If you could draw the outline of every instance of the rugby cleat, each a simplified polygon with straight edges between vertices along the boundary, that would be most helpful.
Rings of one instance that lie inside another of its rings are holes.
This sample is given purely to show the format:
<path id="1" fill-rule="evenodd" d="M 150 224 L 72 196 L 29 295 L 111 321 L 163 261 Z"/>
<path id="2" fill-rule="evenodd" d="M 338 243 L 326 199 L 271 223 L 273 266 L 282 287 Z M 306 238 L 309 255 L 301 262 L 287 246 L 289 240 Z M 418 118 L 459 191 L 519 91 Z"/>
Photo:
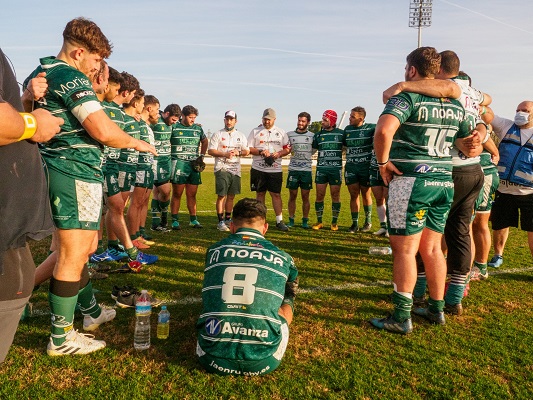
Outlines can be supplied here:
<path id="1" fill-rule="evenodd" d="M 81 333 L 76 330 L 72 329 L 66 337 L 66 340 L 61 344 L 57 346 L 53 344 L 52 338 L 50 338 L 47 348 L 47 354 L 50 356 L 77 355 L 88 354 L 104 348 L 106 345 L 105 341 L 93 339 L 95 336 Z"/>
<path id="2" fill-rule="evenodd" d="M 373 235 L 378 236 L 387 236 L 387 234 L 388 232 L 386 228 L 381 227 L 378 231 L 374 232 Z"/>
<path id="3" fill-rule="evenodd" d="M 361 230 L 361 232 L 369 232 L 371 230 L 372 226 L 372 224 L 370 223 L 365 223 Z"/>
<path id="4" fill-rule="evenodd" d="M 105 251 L 99 254 L 93 253 L 90 257 L 90 262 L 95 264 L 101 262 L 112 261 L 116 261 L 111 254 L 109 254 L 108 250 L 105 250 Z"/>
<path id="5" fill-rule="evenodd" d="M 330 227 L 331 231 L 338 231 L 339 229 L 338 224 L 334 223 L 336 224 L 332 223 Z"/>
<path id="6" fill-rule="evenodd" d="M 158 256 L 154 255 L 147 254 L 140 251 L 139 251 L 136 258 L 136 261 L 144 265 L 149 265 L 153 264 L 158 261 Z M 133 272 L 137 272 L 139 271 L 135 271 Z"/>
<path id="7" fill-rule="evenodd" d="M 441 325 L 445 325 L 445 319 L 444 312 L 441 311 L 436 313 L 432 313 L 429 309 L 430 308 L 414 308 L 412 311 L 414 314 L 422 317 L 434 324 Z"/>
<path id="8" fill-rule="evenodd" d="M 323 224 L 320 222 L 315 223 L 317 224 L 312 225 L 312 229 L 315 230 L 319 230 L 323 228 Z"/>
<path id="9" fill-rule="evenodd" d="M 411 318 L 408 319 L 402 322 L 398 322 L 394 320 L 392 316 L 382 318 L 374 318 L 369 321 L 375 328 L 387 330 L 391 332 L 403 334 L 408 334 L 412 332 L 413 328 L 412 322 Z"/>
<path id="10" fill-rule="evenodd" d="M 285 232 L 289 231 L 289 227 L 282 221 L 278 222 L 280 223 L 276 223 L 276 228 L 281 231 Z"/>
<path id="11" fill-rule="evenodd" d="M 225 232 L 230 231 L 230 230 L 226 224 L 225 225 L 224 221 L 219 221 L 218 225 L 217 226 L 217 230 Z"/>
<path id="12" fill-rule="evenodd" d="M 112 258 L 113 261 L 119 261 L 123 259 L 128 257 L 128 254 L 122 249 L 124 248 L 118 249 L 113 247 L 109 247 L 106 251 Z"/>
<path id="13" fill-rule="evenodd" d="M 503 263 L 503 257 L 500 255 L 494 255 L 493 257 L 487 264 L 488 267 L 497 268 L 499 268 Z"/>
<path id="14" fill-rule="evenodd" d="M 189 226 L 195 228 L 200 229 L 198 228 L 203 228 L 203 227 L 198 220 L 192 220 L 194 221 L 190 221 Z"/>
<path id="15" fill-rule="evenodd" d="M 181 227 L 178 221 L 173 221 L 171 226 L 172 230 L 181 230 Z"/>
<path id="16" fill-rule="evenodd" d="M 84 331 L 93 331 L 97 329 L 102 323 L 108 322 L 114 319 L 116 315 L 116 310 L 102 306 L 101 307 L 101 312 L 100 317 L 94 318 L 89 315 L 84 315 L 83 326 Z"/>
<path id="17" fill-rule="evenodd" d="M 359 227 L 354 223 L 353 223 L 348 230 L 350 233 L 354 233 L 359 231 Z"/>

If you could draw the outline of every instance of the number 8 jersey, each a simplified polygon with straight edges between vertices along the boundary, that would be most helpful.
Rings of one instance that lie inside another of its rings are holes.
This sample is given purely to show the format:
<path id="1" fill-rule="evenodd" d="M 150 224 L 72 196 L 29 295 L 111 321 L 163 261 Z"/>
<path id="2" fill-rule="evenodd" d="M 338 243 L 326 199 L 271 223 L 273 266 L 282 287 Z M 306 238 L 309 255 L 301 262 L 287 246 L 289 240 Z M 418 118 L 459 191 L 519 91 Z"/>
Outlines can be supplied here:
<path id="1" fill-rule="evenodd" d="M 458 100 L 444 98 L 434 98 L 418 94 L 404 92 L 390 98 L 382 114 L 391 114 L 398 118 L 401 124 L 394 136 L 389 158 L 399 170 L 406 176 L 420 177 L 422 173 L 428 178 L 443 180 L 451 180 L 452 162 L 450 150 L 456 138 L 467 137 L 475 126 L 474 121 L 467 118 L 464 108 Z"/>
<path id="2" fill-rule="evenodd" d="M 259 231 L 248 228 L 241 228 L 234 234 L 210 247 L 207 252 L 202 293 L 203 309 L 197 324 L 199 345 L 203 351 L 218 358 L 245 360 L 262 360 L 272 355 L 276 350 L 282 338 L 281 326 L 286 322 L 278 313 L 285 295 L 286 283 L 295 281 L 298 273 L 291 256 L 287 253 L 279 249 L 261 235 Z"/>

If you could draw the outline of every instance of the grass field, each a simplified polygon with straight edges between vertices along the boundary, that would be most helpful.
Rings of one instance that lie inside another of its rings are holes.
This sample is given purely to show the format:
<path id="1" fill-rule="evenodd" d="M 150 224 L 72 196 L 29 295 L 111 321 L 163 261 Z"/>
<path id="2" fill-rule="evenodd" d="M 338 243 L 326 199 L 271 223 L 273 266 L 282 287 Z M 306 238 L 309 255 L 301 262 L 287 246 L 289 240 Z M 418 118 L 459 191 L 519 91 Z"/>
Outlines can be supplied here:
<path id="1" fill-rule="evenodd" d="M 214 182 L 212 167 L 208 167 L 198 193 L 199 219 L 204 226 L 201 230 L 186 228 L 181 231 L 155 235 L 157 242 L 150 251 L 160 256 L 160 261 L 137 274 L 112 274 L 108 279 L 93 282 L 99 303 L 114 305 L 109 293 L 114 285 L 134 284 L 167 301 L 171 317 L 170 337 L 166 340 L 153 339 L 149 351 L 137 352 L 133 349 L 134 309 L 118 309 L 115 321 L 101 326 L 96 333 L 97 338 L 107 340 L 107 349 L 85 356 L 52 358 L 45 355 L 50 323 L 46 284 L 33 295 L 34 316 L 21 324 L 6 362 L 0 368 L 0 399 L 103 398 L 132 399 L 404 399 L 533 399 L 533 344 L 532 322 L 533 270 L 525 233 L 512 229 L 502 269 L 492 271 L 488 281 L 471 283 L 470 295 L 464 300 L 465 312 L 461 317 L 447 317 L 447 325 L 440 327 L 430 325 L 418 317 L 414 317 L 415 330 L 411 335 L 403 336 L 375 330 L 367 321 L 392 309 L 386 297 L 391 291 L 391 256 L 369 256 L 367 248 L 372 245 L 387 245 L 386 239 L 363 233 L 351 234 L 345 231 L 350 224 L 347 188 L 342 188 L 342 207 L 339 231 L 309 231 L 296 227 L 287 234 L 271 229 L 266 236 L 278 246 L 293 255 L 299 269 L 301 293 L 298 297 L 287 352 L 280 368 L 271 375 L 252 378 L 224 378 L 204 373 L 195 359 L 195 322 L 201 309 L 200 297 L 204 254 L 207 247 L 227 235 L 216 229 Z M 39 262 L 45 257 L 49 241 L 33 245 L 35 260 Z M 252 196 L 248 189 L 248 165 L 243 172 L 243 196 Z M 324 220 L 329 227 L 331 202 L 328 195 Z M 156 316 L 152 315 L 152 336 L 155 336 Z M 74 327 L 81 330 L 81 318 L 77 316 Z M 269 210 L 269 223 L 274 224 L 274 213 Z M 379 227 L 374 207 L 374 228 Z M 188 223 L 188 216 L 185 212 L 180 219 Z M 288 192 L 283 190 L 285 209 Z M 300 210 L 296 222 L 301 221 Z"/>

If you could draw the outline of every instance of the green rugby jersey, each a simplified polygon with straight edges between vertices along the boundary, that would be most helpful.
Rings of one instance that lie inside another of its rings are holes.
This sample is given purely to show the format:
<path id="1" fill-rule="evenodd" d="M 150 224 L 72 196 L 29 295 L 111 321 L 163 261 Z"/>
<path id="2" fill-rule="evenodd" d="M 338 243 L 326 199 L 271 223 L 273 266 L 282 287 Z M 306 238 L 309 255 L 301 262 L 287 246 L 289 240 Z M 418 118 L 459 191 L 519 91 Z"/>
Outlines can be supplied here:
<path id="1" fill-rule="evenodd" d="M 313 148 L 312 146 L 314 137 L 314 133 L 310 131 L 302 132 L 291 131 L 287 133 L 291 147 L 291 156 L 288 168 L 289 171 L 312 171 L 312 162 Z"/>
<path id="2" fill-rule="evenodd" d="M 171 157 L 173 160 L 178 159 L 187 161 L 191 161 L 198 158 L 200 149 L 199 147 L 202 140 L 206 139 L 206 137 L 201 126 L 197 124 L 194 124 L 190 126 L 185 126 L 178 122 L 172 126 L 172 133 L 170 141 L 171 143 Z"/>
<path id="3" fill-rule="evenodd" d="M 171 144 L 170 140 L 172 133 L 173 127 L 166 124 L 163 118 L 161 116 L 157 123 L 152 125 L 151 126 L 154 134 L 155 146 L 158 155 L 156 158 L 159 160 L 166 159 L 170 159 L 171 151 Z"/>
<path id="4" fill-rule="evenodd" d="M 403 92 L 390 98 L 382 114 L 390 114 L 398 118 L 401 124 L 394 136 L 389 158 L 399 170 L 406 176 L 425 176 L 429 178 L 443 180 L 451 180 L 452 164 L 450 150 L 456 138 L 462 138 L 468 136 L 472 127 L 465 115 L 465 111 L 459 100 L 444 98 L 435 98 L 413 93 Z"/>
<path id="5" fill-rule="evenodd" d="M 122 170 L 130 171 L 130 170 L 134 171 L 138 168 L 136 167 L 139 157 L 139 152 L 132 148 L 123 148 L 120 153 L 119 160 L 118 158 L 117 163 Z M 124 113 L 124 132 L 128 134 L 136 139 L 140 139 L 140 127 L 139 123 L 132 117 Z"/>
<path id="6" fill-rule="evenodd" d="M 101 105 L 94 92 L 90 80 L 83 73 L 64 62 L 53 57 L 46 57 L 39 60 L 41 64 L 23 83 L 24 90 L 31 79 L 41 72 L 45 71 L 48 87 L 45 97 L 35 104 L 37 108 L 43 108 L 51 112 L 54 116 L 63 118 L 64 123 L 61 127 L 61 131 L 49 141 L 39 145 L 42 156 L 48 167 L 69 176 L 87 181 L 102 182 L 103 178 L 101 167 L 103 146 L 89 135 L 80 122 L 84 120 L 87 111 L 90 114 L 102 109 Z"/>
<path id="7" fill-rule="evenodd" d="M 114 102 L 105 102 L 105 100 L 102 104 L 106 113 L 111 120 L 122 130 L 124 130 L 124 114 L 122 110 L 118 104 Z M 120 157 L 121 149 L 105 146 L 105 158 L 107 163 L 111 162 L 113 163 L 117 161 Z"/>
<path id="8" fill-rule="evenodd" d="M 313 148 L 318 149 L 317 168 L 324 169 L 338 169 L 342 167 L 343 130 L 335 128 L 333 130 L 329 131 L 323 129 L 314 136 L 313 144 Z"/>
<path id="9" fill-rule="evenodd" d="M 349 124 L 344 130 L 343 143 L 346 148 L 346 164 L 352 163 L 355 164 L 366 163 L 366 164 L 370 163 L 373 147 L 373 139 L 376 125 L 366 123 L 358 127 Z"/>
<path id="10" fill-rule="evenodd" d="M 139 152 L 138 160 L 137 165 L 137 170 L 151 170 L 153 167 L 154 156 L 148 152 Z M 148 143 L 151 143 L 150 137 L 149 126 L 142 118 L 139 122 L 140 132 L 140 139 Z M 153 137 L 152 140 L 153 143 Z"/>
<path id="11" fill-rule="evenodd" d="M 203 309 L 197 324 L 199 344 L 203 351 L 215 357 L 236 360 L 262 360 L 272 355 L 278 347 L 281 340 L 281 325 L 286 322 L 278 313 L 284 297 L 286 281 L 292 282 L 296 279 L 298 272 L 290 255 L 279 249 L 261 235 L 259 231 L 248 228 L 241 228 L 235 233 L 210 247 L 207 252 L 202 293 Z"/>

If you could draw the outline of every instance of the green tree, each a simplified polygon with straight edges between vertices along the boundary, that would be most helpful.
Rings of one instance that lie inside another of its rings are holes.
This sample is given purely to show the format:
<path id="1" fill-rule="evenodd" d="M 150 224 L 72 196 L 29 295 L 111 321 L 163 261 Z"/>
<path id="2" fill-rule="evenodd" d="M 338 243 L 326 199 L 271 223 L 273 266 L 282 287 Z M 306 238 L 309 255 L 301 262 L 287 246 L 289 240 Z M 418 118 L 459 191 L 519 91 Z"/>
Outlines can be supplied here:
<path id="1" fill-rule="evenodd" d="M 308 130 L 314 133 L 318 133 L 322 128 L 321 127 L 321 121 L 313 121 L 309 126 Z"/>

